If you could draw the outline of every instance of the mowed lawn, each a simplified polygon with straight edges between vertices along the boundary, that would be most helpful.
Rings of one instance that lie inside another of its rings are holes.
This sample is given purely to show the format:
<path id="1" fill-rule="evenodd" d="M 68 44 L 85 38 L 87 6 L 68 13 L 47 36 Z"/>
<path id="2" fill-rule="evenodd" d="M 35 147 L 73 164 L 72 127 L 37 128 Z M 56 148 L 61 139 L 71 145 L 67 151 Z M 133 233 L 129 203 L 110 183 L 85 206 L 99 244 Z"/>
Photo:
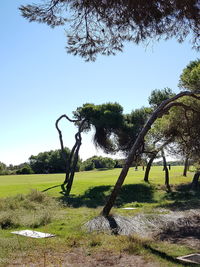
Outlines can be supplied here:
<path id="1" fill-rule="evenodd" d="M 24 194 L 28 193 L 32 189 L 36 189 L 40 191 L 47 190 L 46 192 L 51 195 L 56 197 L 60 196 L 60 186 L 64 180 L 65 174 L 35 174 L 33 175 L 24 175 L 0 176 L 0 197 L 4 197 L 11 196 L 18 194 Z M 111 170 L 99 170 L 80 172 L 76 172 L 73 187 L 71 193 L 73 195 L 81 195 L 85 192 L 90 188 L 101 186 L 110 186 L 114 185 L 120 173 L 121 169 L 115 169 Z M 177 184 L 190 182 L 194 173 L 188 171 L 188 176 L 183 178 L 182 174 L 183 170 L 183 166 L 172 166 L 170 172 L 170 184 Z M 135 171 L 134 168 L 130 168 L 128 175 L 125 180 L 124 184 L 139 184 L 143 183 L 144 172 L 140 166 L 138 171 Z M 164 185 L 164 172 L 161 166 L 155 166 L 151 169 L 149 182 L 152 184 Z"/>

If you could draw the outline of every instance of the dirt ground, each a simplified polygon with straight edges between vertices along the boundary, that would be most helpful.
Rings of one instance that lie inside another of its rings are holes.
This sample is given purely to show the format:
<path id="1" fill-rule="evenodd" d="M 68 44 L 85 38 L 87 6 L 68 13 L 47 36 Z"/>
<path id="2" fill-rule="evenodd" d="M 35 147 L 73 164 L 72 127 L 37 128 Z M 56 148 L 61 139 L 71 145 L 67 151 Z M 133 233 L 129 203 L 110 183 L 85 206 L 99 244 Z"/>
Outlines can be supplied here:
<path id="1" fill-rule="evenodd" d="M 138 267 L 161 267 L 161 265 L 155 262 L 150 262 L 141 256 L 133 255 L 128 255 L 124 253 L 122 254 L 116 254 L 112 252 L 108 251 L 104 251 L 98 252 L 92 255 L 87 254 L 83 249 L 76 248 L 69 252 L 63 253 L 58 253 L 48 252 L 41 256 L 35 255 L 28 255 L 30 256 L 16 258 L 12 263 L 5 265 L 10 267 L 17 266 L 28 266 L 32 267 L 49 266 L 54 266 L 77 267 L 97 267 L 95 266 L 102 267 L 112 266 L 121 267 L 133 267 L 131 266 Z"/>

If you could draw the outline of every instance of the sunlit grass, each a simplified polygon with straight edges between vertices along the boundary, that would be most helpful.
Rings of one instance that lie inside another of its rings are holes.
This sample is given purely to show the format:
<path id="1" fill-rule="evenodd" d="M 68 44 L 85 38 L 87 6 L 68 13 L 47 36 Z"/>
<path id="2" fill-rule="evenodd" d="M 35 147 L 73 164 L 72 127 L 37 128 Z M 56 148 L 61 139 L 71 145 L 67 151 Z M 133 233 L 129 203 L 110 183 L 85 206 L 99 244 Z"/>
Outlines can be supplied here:
<path id="1" fill-rule="evenodd" d="M 28 193 L 32 189 L 36 189 L 41 191 L 54 186 L 58 184 L 58 187 L 53 188 L 47 192 L 54 196 L 59 196 L 60 189 L 59 185 L 63 182 L 64 178 L 64 174 L 48 174 L 42 175 L 20 175 L 4 176 L 0 176 L 0 197 L 11 196 L 20 193 Z M 70 194 L 78 195 L 82 194 L 90 187 L 105 185 L 114 185 L 120 173 L 121 169 L 112 169 L 114 170 L 98 171 L 94 171 L 80 172 L 76 173 L 72 190 Z M 192 177 L 193 173 L 188 173 L 188 177 L 182 177 L 183 167 L 176 167 L 172 166 L 170 173 L 170 184 L 177 184 L 190 182 Z M 144 170 L 143 172 L 140 166 L 138 171 L 135 171 L 134 168 L 130 168 L 129 172 L 124 184 L 137 184 L 143 182 Z M 164 185 L 164 173 L 161 166 L 154 166 L 150 174 L 150 183 L 155 184 Z"/>

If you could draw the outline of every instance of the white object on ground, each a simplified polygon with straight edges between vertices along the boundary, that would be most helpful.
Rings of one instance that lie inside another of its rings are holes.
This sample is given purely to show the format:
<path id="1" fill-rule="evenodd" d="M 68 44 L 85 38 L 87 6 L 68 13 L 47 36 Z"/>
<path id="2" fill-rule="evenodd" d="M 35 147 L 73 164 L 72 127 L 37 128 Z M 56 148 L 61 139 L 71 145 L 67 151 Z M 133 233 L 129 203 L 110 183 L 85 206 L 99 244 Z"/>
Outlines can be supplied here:
<path id="1" fill-rule="evenodd" d="M 190 263 L 199 264 L 200 262 L 200 254 L 196 253 L 195 254 L 191 254 L 179 257 L 177 257 L 177 259 L 183 262 Z"/>
<path id="2" fill-rule="evenodd" d="M 47 233 L 39 232 L 31 230 L 23 230 L 19 231 L 11 232 L 11 233 L 24 236 L 28 237 L 37 238 L 43 238 L 54 237 L 55 235 Z"/>

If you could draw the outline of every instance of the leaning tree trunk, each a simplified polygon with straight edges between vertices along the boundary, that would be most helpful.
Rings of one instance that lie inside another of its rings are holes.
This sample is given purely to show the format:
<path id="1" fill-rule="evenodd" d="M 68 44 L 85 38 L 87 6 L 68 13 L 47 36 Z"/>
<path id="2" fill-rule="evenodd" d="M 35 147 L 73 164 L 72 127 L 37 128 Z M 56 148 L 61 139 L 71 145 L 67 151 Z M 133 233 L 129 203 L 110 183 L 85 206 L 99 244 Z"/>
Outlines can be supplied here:
<path id="1" fill-rule="evenodd" d="M 168 192 L 172 191 L 171 190 L 169 182 L 169 171 L 167 165 L 166 157 L 165 156 L 164 151 L 162 148 L 161 152 L 163 160 L 163 168 L 165 172 L 165 185 L 167 189 Z"/>
<path id="2" fill-rule="evenodd" d="M 190 96 L 196 99 L 200 100 L 200 97 L 199 97 L 193 93 L 186 91 L 178 94 L 173 97 L 162 102 L 158 107 L 152 114 L 149 119 L 144 126 L 142 130 L 136 139 L 130 151 L 126 161 L 117 181 L 111 194 L 101 213 L 104 216 L 108 216 L 113 206 L 119 192 L 126 177 L 130 167 L 132 163 L 135 158 L 137 153 L 143 146 L 144 142 L 144 138 L 148 132 L 151 128 L 152 124 L 155 122 L 158 117 L 161 117 L 168 112 L 172 107 L 176 106 L 180 106 L 188 109 L 189 107 L 182 103 L 178 102 L 172 102 L 184 96 Z"/>
<path id="3" fill-rule="evenodd" d="M 157 154 L 153 154 L 149 160 L 147 164 L 145 172 L 144 179 L 145 182 L 149 182 L 149 175 L 152 164 Z"/>
<path id="4" fill-rule="evenodd" d="M 199 181 L 200 171 L 196 171 L 194 175 L 193 180 L 191 184 L 191 189 L 194 190 L 198 190 L 199 185 Z"/>
<path id="5" fill-rule="evenodd" d="M 184 165 L 183 176 L 185 176 L 186 178 L 188 169 L 189 163 L 189 159 L 187 155 L 184 162 Z"/>
<path id="6" fill-rule="evenodd" d="M 139 150 L 143 145 L 144 141 L 144 138 L 148 132 L 151 128 L 152 124 L 155 122 L 158 117 L 161 117 L 170 110 L 171 107 L 176 106 L 180 106 L 184 107 L 185 106 L 183 103 L 177 102 L 172 102 L 184 96 L 191 96 L 195 98 L 200 99 L 199 97 L 192 93 L 187 91 L 180 93 L 173 97 L 162 102 L 159 106 L 152 114 L 147 122 L 138 136 L 129 153 L 128 157 L 122 170 L 111 194 L 101 213 L 104 216 L 108 216 L 112 207 L 113 207 L 115 201 L 124 181 L 126 177 L 130 167 L 136 155 Z"/>

